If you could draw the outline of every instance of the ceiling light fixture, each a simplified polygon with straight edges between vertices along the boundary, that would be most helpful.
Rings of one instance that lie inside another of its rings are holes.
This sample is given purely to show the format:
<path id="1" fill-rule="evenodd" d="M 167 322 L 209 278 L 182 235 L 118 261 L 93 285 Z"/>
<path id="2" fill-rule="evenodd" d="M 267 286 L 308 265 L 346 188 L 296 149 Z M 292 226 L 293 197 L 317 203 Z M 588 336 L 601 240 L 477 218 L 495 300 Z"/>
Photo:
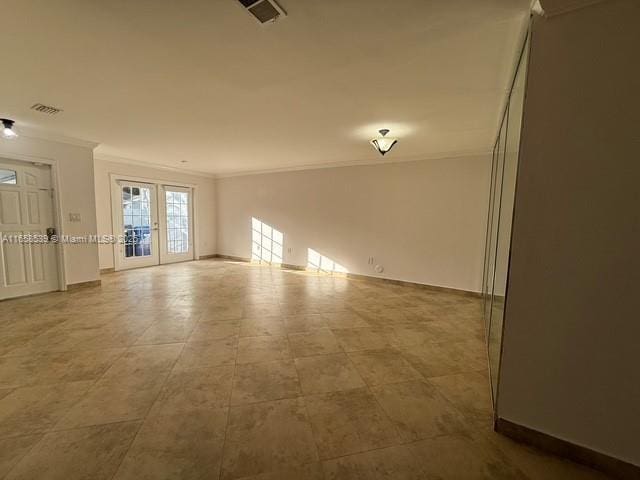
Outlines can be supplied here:
<path id="1" fill-rule="evenodd" d="M 13 139 L 17 137 L 18 137 L 18 135 L 13 129 L 14 124 L 15 122 L 13 120 L 1 118 L 0 121 L 1 121 L 3 126 L 2 131 L 2 137 L 6 139 Z"/>
<path id="2" fill-rule="evenodd" d="M 390 130 L 386 129 L 380 129 L 379 132 L 381 136 L 377 138 L 371 140 L 371 143 L 378 152 L 383 156 L 391 150 L 398 140 L 390 137 L 386 137 Z"/>

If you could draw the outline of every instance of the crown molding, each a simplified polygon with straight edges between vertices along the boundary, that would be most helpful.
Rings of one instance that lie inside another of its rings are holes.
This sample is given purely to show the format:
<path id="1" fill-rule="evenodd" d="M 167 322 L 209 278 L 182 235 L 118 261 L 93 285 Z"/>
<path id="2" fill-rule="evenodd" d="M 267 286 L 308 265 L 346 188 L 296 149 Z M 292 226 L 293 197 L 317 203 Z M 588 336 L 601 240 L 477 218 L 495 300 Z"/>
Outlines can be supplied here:
<path id="1" fill-rule="evenodd" d="M 466 151 L 450 152 L 425 156 L 415 156 L 396 158 L 385 157 L 375 160 L 370 159 L 362 160 L 350 161 L 330 162 L 318 164 L 312 164 L 297 166 L 278 167 L 269 169 L 228 172 L 219 174 L 215 174 L 215 178 L 219 179 L 245 176 L 260 175 L 298 171 L 361 166 L 369 166 L 404 163 L 422 161 L 451 159 L 491 155 L 492 150 L 470 150 Z"/>
<path id="2" fill-rule="evenodd" d="M 563 14 L 599 3 L 603 2 L 605 0 L 539 0 L 545 17 L 551 17 Z"/>
<path id="3" fill-rule="evenodd" d="M 151 168 L 202 177 L 211 178 L 216 178 L 214 173 L 187 169 L 160 164 L 142 161 L 134 159 L 99 153 L 94 153 L 94 160 L 125 164 L 130 164 L 144 167 Z"/>
<path id="4" fill-rule="evenodd" d="M 71 137 L 32 127 L 20 126 L 19 131 L 20 136 L 37 140 L 44 140 L 59 143 L 83 147 L 93 150 L 100 145 L 99 143 L 82 139 Z"/>

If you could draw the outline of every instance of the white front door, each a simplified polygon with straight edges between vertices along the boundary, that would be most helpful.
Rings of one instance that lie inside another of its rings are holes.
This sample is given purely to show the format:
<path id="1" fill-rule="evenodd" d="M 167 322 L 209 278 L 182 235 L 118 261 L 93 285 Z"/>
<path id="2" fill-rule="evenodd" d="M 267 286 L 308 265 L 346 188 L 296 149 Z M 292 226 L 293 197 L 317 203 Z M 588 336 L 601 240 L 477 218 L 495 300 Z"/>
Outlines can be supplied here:
<path id="1" fill-rule="evenodd" d="M 46 243 L 47 229 L 54 229 L 53 205 L 51 179 L 51 170 L 49 166 L 39 166 L 0 159 L 0 263 L 0 299 L 9 298 L 57 290 L 59 286 L 56 243 Z M 50 230 L 52 234 L 56 231 Z"/>
<path id="2" fill-rule="evenodd" d="M 125 241 L 117 245 L 116 269 L 123 269 L 134 268 L 155 265 L 159 264 L 159 245 L 156 186 L 152 184 L 118 181 L 116 185 L 116 203 L 119 207 L 115 213 L 118 230 L 117 234 Z"/>
<path id="3" fill-rule="evenodd" d="M 160 219 L 161 229 L 161 239 L 160 262 L 164 264 L 190 260 L 194 259 L 193 244 L 192 197 L 192 192 L 190 188 L 161 185 L 160 190 L 159 201 L 161 209 Z"/>

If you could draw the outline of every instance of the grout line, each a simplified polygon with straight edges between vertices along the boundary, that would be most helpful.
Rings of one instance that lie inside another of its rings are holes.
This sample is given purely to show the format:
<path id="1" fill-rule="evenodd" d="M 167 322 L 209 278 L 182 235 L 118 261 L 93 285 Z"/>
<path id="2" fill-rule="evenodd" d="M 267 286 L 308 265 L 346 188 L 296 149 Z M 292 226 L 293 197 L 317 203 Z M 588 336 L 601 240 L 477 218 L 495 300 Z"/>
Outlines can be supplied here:
<path id="1" fill-rule="evenodd" d="M 183 342 L 182 348 L 169 369 L 168 368 L 163 381 L 154 399 L 150 404 L 136 431 L 135 435 L 133 435 L 132 439 L 117 466 L 111 479 L 115 478 L 136 439 L 137 439 L 140 432 L 155 404 L 163 392 L 165 386 L 176 364 L 184 351 L 185 344 Z"/>
<path id="2" fill-rule="evenodd" d="M 237 362 L 239 350 L 239 338 L 238 336 L 236 343 L 234 361 L 234 367 L 227 404 L 227 417 L 225 427 L 223 440 L 221 448 L 220 465 L 218 475 L 218 479 L 221 480 L 223 475 L 225 455 L 227 448 L 227 437 L 231 416 L 231 399 L 233 394 L 236 375 L 238 364 Z"/>

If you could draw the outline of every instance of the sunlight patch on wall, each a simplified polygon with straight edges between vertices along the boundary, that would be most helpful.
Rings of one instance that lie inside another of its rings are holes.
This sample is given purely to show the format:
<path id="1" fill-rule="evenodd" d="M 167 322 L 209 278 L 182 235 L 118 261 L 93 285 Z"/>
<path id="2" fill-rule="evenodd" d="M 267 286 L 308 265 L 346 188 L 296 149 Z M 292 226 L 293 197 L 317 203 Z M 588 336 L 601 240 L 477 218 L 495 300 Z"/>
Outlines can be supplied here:
<path id="1" fill-rule="evenodd" d="M 333 260 L 325 256 L 310 248 L 308 250 L 308 259 L 307 270 L 328 273 L 340 273 L 344 274 L 348 273 L 347 269 Z"/>
<path id="2" fill-rule="evenodd" d="M 284 238 L 283 233 L 257 219 L 252 216 L 252 261 L 273 264 L 281 264 L 283 260 L 283 250 Z"/>

